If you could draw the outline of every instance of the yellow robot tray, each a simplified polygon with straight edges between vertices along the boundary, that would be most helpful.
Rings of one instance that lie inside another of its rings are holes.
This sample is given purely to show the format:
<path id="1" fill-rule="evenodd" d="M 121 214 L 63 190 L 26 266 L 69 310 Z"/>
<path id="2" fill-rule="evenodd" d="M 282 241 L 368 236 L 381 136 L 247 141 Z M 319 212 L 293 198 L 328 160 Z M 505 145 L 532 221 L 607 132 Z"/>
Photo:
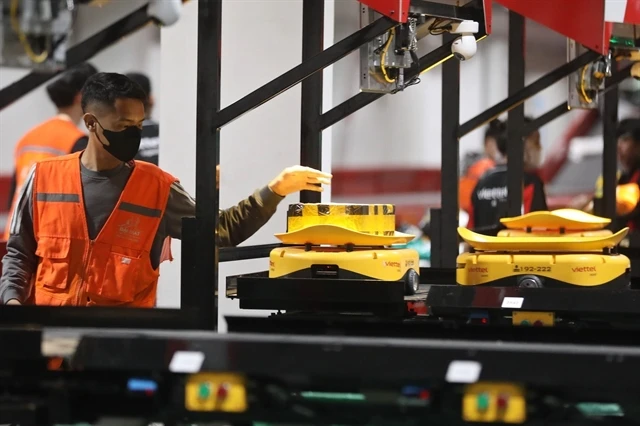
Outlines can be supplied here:
<path id="1" fill-rule="evenodd" d="M 598 217 L 582 211 L 574 209 L 559 209 L 552 211 L 543 211 L 533 212 L 513 218 L 505 218 L 501 219 L 501 223 L 509 229 L 524 229 L 528 228 L 547 229 L 563 229 L 570 231 L 598 230 L 603 228 L 612 221 L 607 218 Z"/>
<path id="2" fill-rule="evenodd" d="M 628 227 L 612 235 L 596 237 L 565 237 L 557 236 L 525 237 L 496 237 L 479 234 L 465 228 L 459 227 L 458 232 L 462 239 L 474 249 L 480 251 L 518 251 L 541 252 L 569 252 L 600 251 L 608 248 L 612 248 L 619 244 L 628 233 Z"/>
<path id="3" fill-rule="evenodd" d="M 355 231 L 343 227 L 332 225 L 316 225 L 292 232 L 276 234 L 275 235 L 282 243 L 294 245 L 305 244 L 342 246 L 352 244 L 356 246 L 389 246 L 395 244 L 403 244 L 407 243 L 415 238 L 413 235 L 396 232 L 392 235 L 382 235 L 368 234 Z"/>

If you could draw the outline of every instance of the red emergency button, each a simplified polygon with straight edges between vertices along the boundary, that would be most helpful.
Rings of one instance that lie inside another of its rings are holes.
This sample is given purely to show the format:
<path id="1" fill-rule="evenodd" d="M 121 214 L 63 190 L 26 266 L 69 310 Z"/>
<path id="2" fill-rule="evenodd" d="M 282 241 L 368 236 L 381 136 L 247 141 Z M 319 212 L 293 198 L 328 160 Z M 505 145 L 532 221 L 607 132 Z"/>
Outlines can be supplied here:
<path id="1" fill-rule="evenodd" d="M 496 400 L 497 408 L 500 410 L 505 410 L 508 404 L 508 395 L 499 395 Z"/>
<path id="2" fill-rule="evenodd" d="M 535 321 L 533 325 L 536 326 L 543 326 L 543 325 L 542 321 L 538 320 L 536 321 Z"/>
<path id="3" fill-rule="evenodd" d="M 227 398 L 229 391 L 229 384 L 225 383 L 223 383 L 218 387 L 217 391 L 217 395 L 216 395 L 218 400 L 224 400 Z"/>

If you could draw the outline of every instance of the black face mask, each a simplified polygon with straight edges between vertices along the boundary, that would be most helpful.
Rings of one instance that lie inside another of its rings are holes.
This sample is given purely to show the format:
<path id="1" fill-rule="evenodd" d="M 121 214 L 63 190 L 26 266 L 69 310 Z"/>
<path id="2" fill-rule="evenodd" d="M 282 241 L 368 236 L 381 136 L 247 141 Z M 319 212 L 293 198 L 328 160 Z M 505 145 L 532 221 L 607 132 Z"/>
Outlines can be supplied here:
<path id="1" fill-rule="evenodd" d="M 98 122 L 103 131 L 104 136 L 108 139 L 109 145 L 106 144 L 98 138 L 104 149 L 117 159 L 124 162 L 128 162 L 134 159 L 140 147 L 142 131 L 140 128 L 133 126 L 118 132 L 107 130 Z"/>

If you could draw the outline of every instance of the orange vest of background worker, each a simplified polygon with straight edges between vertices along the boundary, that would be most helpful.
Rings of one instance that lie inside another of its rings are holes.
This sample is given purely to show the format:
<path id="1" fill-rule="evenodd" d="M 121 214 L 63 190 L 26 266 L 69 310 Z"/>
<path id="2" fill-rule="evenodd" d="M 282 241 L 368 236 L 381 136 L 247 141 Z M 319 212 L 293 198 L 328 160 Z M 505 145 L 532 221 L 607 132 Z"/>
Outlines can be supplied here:
<path id="1" fill-rule="evenodd" d="M 95 240 L 90 240 L 87 229 L 80 172 L 80 152 L 40 162 L 36 166 L 34 178 L 33 204 L 34 232 L 37 243 L 36 255 L 40 258 L 35 278 L 35 301 L 37 305 L 74 306 L 113 305 L 140 307 L 155 307 L 158 273 L 150 264 L 150 251 L 168 200 L 171 185 L 178 180 L 155 166 L 142 162 L 134 162 L 133 171 L 114 210 Z"/>
<path id="2" fill-rule="evenodd" d="M 15 208 L 19 194 L 19 190 L 23 185 L 33 164 L 42 160 L 67 154 L 69 154 L 79 139 L 85 136 L 73 122 L 65 117 L 60 116 L 51 119 L 33 129 L 22 138 L 16 147 L 15 152 L 15 180 L 16 190 L 14 194 L 4 235 L 4 240 L 8 240 L 10 232 L 11 215 Z"/>
<path id="3" fill-rule="evenodd" d="M 51 101 L 56 107 L 58 115 L 38 125 L 24 135 L 15 148 L 14 153 L 15 170 L 10 197 L 9 215 L 4 234 L 4 241 L 9 239 L 11 218 L 23 185 L 33 164 L 42 160 L 71 153 L 77 151 L 80 146 L 87 145 L 83 140 L 87 137 L 77 126 L 83 115 L 81 104 L 81 90 L 87 80 L 98 70 L 89 63 L 83 63 L 68 70 L 62 74 L 60 78 L 47 85 L 46 90 Z"/>
<path id="4" fill-rule="evenodd" d="M 471 165 L 467 171 L 466 175 L 460 178 L 459 187 L 459 205 L 460 209 L 469 212 L 472 210 L 471 199 L 473 192 L 480 178 L 487 172 L 495 167 L 495 161 L 490 158 L 484 158 Z"/>

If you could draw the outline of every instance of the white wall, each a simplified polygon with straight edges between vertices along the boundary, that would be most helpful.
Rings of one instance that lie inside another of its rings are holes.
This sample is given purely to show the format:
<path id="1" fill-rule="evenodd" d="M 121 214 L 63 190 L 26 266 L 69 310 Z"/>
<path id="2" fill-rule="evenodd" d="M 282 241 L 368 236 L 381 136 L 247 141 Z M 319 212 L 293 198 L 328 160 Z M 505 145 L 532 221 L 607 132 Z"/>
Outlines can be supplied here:
<path id="1" fill-rule="evenodd" d="M 333 168 L 412 167 L 439 167 L 441 156 L 441 68 L 438 67 L 421 76 L 421 83 L 395 95 L 388 95 L 361 110 L 334 126 L 333 141 Z M 478 44 L 478 52 L 472 59 L 461 64 L 461 123 L 471 118 L 505 98 L 508 92 L 508 46 L 507 42 L 508 14 L 502 8 L 494 5 L 493 34 Z M 565 38 L 531 21 L 527 21 L 526 80 L 527 84 L 566 62 Z M 355 52 L 335 65 L 334 100 L 338 104 L 359 92 L 359 53 Z M 567 83 L 563 80 L 526 102 L 526 114 L 537 116 L 566 100 Z M 359 8 L 356 0 L 343 0 L 336 3 L 336 41 L 359 29 Z M 541 136 L 544 145 L 552 144 L 566 126 L 571 117 L 569 113 L 543 128 Z M 484 129 L 478 129 L 461 140 L 461 155 L 470 150 L 481 150 Z M 420 42 L 420 56 L 442 44 L 442 36 L 429 36 Z"/>
<path id="2" fill-rule="evenodd" d="M 153 25 L 149 25 L 96 55 L 90 62 L 101 71 L 118 72 L 140 71 L 147 74 L 156 88 L 159 84 L 160 29 Z M 48 99 L 43 85 L 0 112 L 0 174 L 13 173 L 13 148 L 22 135 L 32 127 L 49 118 L 55 113 L 55 109 Z M 102 7 L 80 6 L 77 23 L 72 39 L 72 43 L 85 39 L 144 4 L 145 0 L 131 0 L 127 1 L 113 1 Z M 0 89 L 28 74 L 27 70 L 2 67 L 0 71 Z M 159 116 L 162 102 L 158 102 L 153 114 Z"/>
<path id="3" fill-rule="evenodd" d="M 222 89 L 221 100 L 223 108 L 301 62 L 302 0 L 278 1 L 223 1 L 222 60 Z M 299 163 L 300 147 L 300 87 L 297 86 L 223 128 L 221 139 L 221 171 L 220 202 L 222 207 L 231 206 L 271 180 L 284 168 Z M 160 96 L 165 108 L 159 120 L 162 124 L 160 161 L 163 168 L 179 177 L 187 190 L 193 194 L 195 190 L 195 143 L 197 28 L 197 2 L 190 2 L 185 5 L 183 18 L 174 26 L 162 29 L 162 89 Z M 158 304 L 165 307 L 179 306 L 180 258 L 180 242 L 173 242 L 173 251 L 175 261 L 162 265 Z M 274 218 L 244 245 L 277 242 L 273 234 L 284 230 L 286 205 L 299 200 L 299 194 L 294 194 L 284 200 Z M 221 264 L 219 290 L 224 294 L 226 276 L 268 269 L 267 258 Z M 325 23 L 327 45 L 331 44 L 333 21 L 333 1 L 327 1 L 327 17 Z M 331 131 L 323 135 L 325 163 L 324 170 L 330 170 Z M 220 318 L 229 312 L 237 313 L 237 303 L 223 297 L 220 304 Z M 331 70 L 325 72 L 325 105 L 331 105 Z M 242 314 L 257 315 L 254 310 Z M 221 321 L 221 329 L 225 330 L 225 323 Z"/>

